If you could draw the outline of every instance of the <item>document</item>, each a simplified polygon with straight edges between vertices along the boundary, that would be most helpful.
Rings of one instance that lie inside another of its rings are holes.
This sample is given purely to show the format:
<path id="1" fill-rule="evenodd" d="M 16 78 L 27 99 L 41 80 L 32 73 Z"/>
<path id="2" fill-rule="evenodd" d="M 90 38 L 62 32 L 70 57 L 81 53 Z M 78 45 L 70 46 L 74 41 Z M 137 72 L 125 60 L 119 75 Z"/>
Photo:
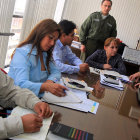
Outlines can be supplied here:
<path id="1" fill-rule="evenodd" d="M 77 80 L 68 78 L 67 76 L 67 78 L 63 77 L 62 78 L 63 83 L 67 86 L 67 87 L 76 89 L 85 91 L 90 92 L 92 92 L 93 88 L 89 87 L 88 86 L 84 81 Z"/>
<path id="2" fill-rule="evenodd" d="M 66 102 L 66 101 L 64 102 L 57 102 L 59 101 L 55 102 L 52 102 L 51 103 L 56 105 L 72 109 L 84 112 L 90 112 L 94 114 L 96 114 L 99 104 L 99 103 L 93 101 L 89 99 L 87 99 L 87 96 L 85 91 L 83 91 L 76 89 L 68 88 L 70 92 L 71 91 L 77 98 L 81 99 L 79 100 L 83 102 L 73 102 L 73 101 L 71 102 Z M 49 98 L 49 99 L 45 99 L 43 96 L 43 100 L 48 102 L 49 103 L 51 102 L 48 100 L 50 100 L 52 101 L 53 100 Z M 68 96 L 67 99 L 67 101 L 69 100 L 70 101 L 68 98 L 71 98 L 71 96 Z M 61 97 L 58 97 L 58 101 L 59 99 Z"/>
<path id="3" fill-rule="evenodd" d="M 43 95 L 43 99 L 49 103 L 79 103 L 83 101 L 81 100 L 70 90 L 65 90 L 66 94 L 65 96 L 61 97 L 59 97 L 49 92 L 45 92 L 44 97 Z"/>
<path id="4" fill-rule="evenodd" d="M 100 74 L 105 75 L 106 74 L 107 75 L 111 75 L 116 77 L 116 79 L 118 79 L 125 83 L 130 82 L 131 82 L 128 77 L 129 76 L 122 75 L 115 71 L 107 70 L 102 70 L 101 69 Z"/>
<path id="5" fill-rule="evenodd" d="M 96 68 L 90 67 L 89 66 L 90 72 L 90 73 L 94 73 L 99 75 L 101 70 Z"/>
<path id="6" fill-rule="evenodd" d="M 81 45 L 81 43 L 73 40 L 71 45 L 72 47 L 80 49 Z"/>
<path id="7" fill-rule="evenodd" d="M 39 132 L 33 133 L 26 133 L 18 135 L 19 136 L 12 137 L 13 140 L 45 140 L 50 126 L 53 116 L 53 115 L 49 118 L 47 118 L 43 120 L 43 125 L 40 130 Z M 11 114 L 13 116 L 21 116 L 32 113 L 36 113 L 34 112 L 33 111 L 29 109 L 25 109 L 21 107 L 17 106 L 18 107 L 14 108 Z"/>
<path id="8" fill-rule="evenodd" d="M 118 77 L 122 77 L 121 76 L 118 72 L 109 70 L 101 70 L 100 74 L 105 75 L 103 74 L 110 75 Z"/>
<path id="9" fill-rule="evenodd" d="M 123 86 L 122 82 L 120 80 L 116 80 L 118 81 L 118 84 L 114 84 L 110 82 L 107 82 L 105 81 L 106 77 L 102 74 L 100 74 L 100 82 L 101 84 L 109 86 L 117 89 L 122 90 L 124 89 Z"/>

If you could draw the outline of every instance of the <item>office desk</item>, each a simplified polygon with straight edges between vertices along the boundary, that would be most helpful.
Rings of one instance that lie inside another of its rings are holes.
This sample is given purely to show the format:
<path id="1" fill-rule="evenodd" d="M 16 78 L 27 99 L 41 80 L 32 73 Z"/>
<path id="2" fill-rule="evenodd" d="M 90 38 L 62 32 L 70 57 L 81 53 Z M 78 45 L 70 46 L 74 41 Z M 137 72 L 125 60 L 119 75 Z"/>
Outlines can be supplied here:
<path id="1" fill-rule="evenodd" d="M 87 131 L 94 134 L 94 140 L 135 140 L 140 139 L 140 129 L 137 125 L 137 120 L 132 119 L 128 117 L 129 110 L 131 105 L 139 107 L 136 98 L 136 91 L 132 91 L 130 87 L 126 85 L 124 91 L 121 91 L 111 88 L 100 85 L 99 81 L 99 76 L 94 74 L 87 74 L 87 76 L 81 77 L 83 76 L 71 75 L 67 76 L 76 79 L 82 79 L 86 81 L 89 86 L 95 85 L 93 86 L 96 88 L 101 88 L 102 90 L 102 96 L 94 94 L 95 93 L 89 95 L 89 98 L 99 102 L 100 104 L 98 109 L 96 115 L 94 115 L 90 113 L 85 113 L 66 108 L 53 105 L 50 105 L 53 110 L 54 111 L 58 111 L 56 112 L 60 113 L 60 117 L 57 117 L 58 120 L 54 120 L 67 125 L 80 129 Z M 98 84 L 97 87 L 96 87 L 96 83 Z"/>

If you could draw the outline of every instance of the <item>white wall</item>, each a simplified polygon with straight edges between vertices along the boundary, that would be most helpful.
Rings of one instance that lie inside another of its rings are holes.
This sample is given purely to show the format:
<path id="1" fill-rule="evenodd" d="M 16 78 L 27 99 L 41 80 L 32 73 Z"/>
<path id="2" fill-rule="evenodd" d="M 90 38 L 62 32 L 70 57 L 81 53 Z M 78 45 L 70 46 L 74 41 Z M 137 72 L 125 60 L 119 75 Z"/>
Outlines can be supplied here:
<path id="1" fill-rule="evenodd" d="M 117 29 L 118 33 L 117 37 L 119 38 L 126 44 L 131 48 L 136 48 L 137 42 L 140 36 L 140 0 L 113 0 L 112 10 L 110 12 L 111 15 L 113 15 L 117 22 Z M 96 11 L 100 11 L 101 0 L 66 0 L 65 7 L 63 13 L 62 19 L 66 19 L 74 21 L 78 26 L 79 29 L 81 25 L 84 21 L 89 15 L 91 13 Z"/>

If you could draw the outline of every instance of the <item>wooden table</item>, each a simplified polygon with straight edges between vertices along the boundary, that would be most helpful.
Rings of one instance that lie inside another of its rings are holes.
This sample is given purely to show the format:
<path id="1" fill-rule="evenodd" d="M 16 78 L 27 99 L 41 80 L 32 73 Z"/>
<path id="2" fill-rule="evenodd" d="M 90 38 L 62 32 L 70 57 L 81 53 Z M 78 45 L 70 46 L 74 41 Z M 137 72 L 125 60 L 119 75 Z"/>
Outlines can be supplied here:
<path id="1" fill-rule="evenodd" d="M 66 108 L 53 105 L 50 105 L 53 111 L 57 111 L 58 112 L 58 116 L 57 116 L 55 121 L 58 122 L 62 123 L 66 125 L 80 129 L 94 134 L 94 140 L 136 140 L 140 139 L 140 129 L 137 124 L 137 120 L 128 117 L 129 111 L 131 106 L 134 106 L 140 108 L 137 101 L 136 94 L 136 90 L 132 90 L 131 86 L 126 85 L 124 91 L 120 91 L 115 89 L 100 85 L 99 78 L 99 76 L 94 74 L 88 74 L 84 76 L 71 75 L 67 76 L 75 79 L 82 79 L 86 81 L 89 86 L 94 86 L 95 90 L 92 95 L 90 93 L 89 98 L 100 103 L 99 107 L 97 111 L 96 115 L 94 115 L 90 113 L 86 113 Z M 102 92 L 99 91 L 101 90 Z"/>

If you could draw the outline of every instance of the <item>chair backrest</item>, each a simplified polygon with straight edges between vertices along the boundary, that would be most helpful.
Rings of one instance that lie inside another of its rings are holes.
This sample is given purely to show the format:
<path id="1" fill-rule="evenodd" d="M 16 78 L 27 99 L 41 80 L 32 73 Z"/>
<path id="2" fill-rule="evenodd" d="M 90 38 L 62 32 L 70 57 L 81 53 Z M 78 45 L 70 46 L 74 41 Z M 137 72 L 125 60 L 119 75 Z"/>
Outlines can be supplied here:
<path id="1" fill-rule="evenodd" d="M 125 45 L 125 49 L 124 49 L 122 57 L 124 61 L 139 65 L 140 65 L 140 50 L 133 49 L 126 46 Z"/>
<path id="2" fill-rule="evenodd" d="M 120 44 L 118 47 L 118 49 L 117 53 L 121 55 L 122 56 L 124 49 L 126 45 L 127 44 L 121 43 Z"/>

